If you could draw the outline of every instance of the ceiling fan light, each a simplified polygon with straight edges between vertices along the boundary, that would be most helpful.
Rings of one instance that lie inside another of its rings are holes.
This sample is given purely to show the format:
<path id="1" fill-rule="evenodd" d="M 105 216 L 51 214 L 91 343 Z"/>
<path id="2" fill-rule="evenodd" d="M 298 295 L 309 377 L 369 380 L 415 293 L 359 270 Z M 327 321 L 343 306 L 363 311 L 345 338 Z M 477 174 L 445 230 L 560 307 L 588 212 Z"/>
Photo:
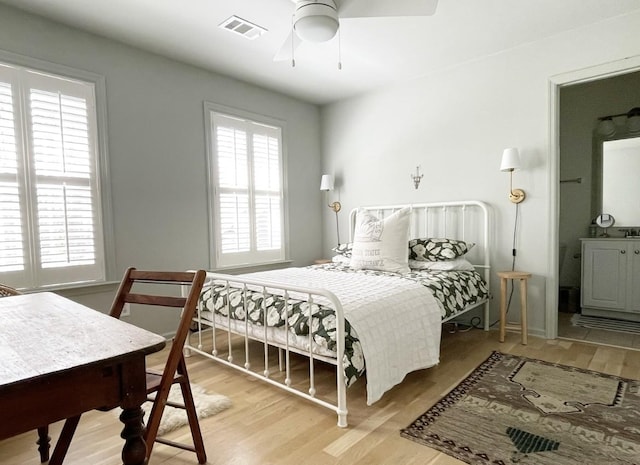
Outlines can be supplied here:
<path id="1" fill-rule="evenodd" d="M 327 3 L 302 2 L 296 11 L 294 19 L 294 29 L 299 38 L 304 41 L 317 42 L 322 42 L 327 41 L 334 37 L 339 27 L 338 16 L 335 7 Z"/>
<path id="2" fill-rule="evenodd" d="M 295 28 L 296 33 L 303 41 L 318 42 L 324 42 L 329 40 L 335 36 L 338 28 L 338 22 L 326 16 L 310 16 L 301 19 L 296 23 Z"/>

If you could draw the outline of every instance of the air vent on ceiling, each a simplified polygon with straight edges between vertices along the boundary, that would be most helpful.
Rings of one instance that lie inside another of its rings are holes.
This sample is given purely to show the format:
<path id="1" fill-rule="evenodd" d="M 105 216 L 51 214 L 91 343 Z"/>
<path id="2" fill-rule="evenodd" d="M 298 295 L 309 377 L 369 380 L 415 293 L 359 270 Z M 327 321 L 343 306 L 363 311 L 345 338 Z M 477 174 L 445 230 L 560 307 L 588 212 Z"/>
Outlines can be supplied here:
<path id="1" fill-rule="evenodd" d="M 222 28 L 237 33 L 250 40 L 255 39 L 268 31 L 264 28 L 234 15 L 230 17 L 218 26 Z"/>

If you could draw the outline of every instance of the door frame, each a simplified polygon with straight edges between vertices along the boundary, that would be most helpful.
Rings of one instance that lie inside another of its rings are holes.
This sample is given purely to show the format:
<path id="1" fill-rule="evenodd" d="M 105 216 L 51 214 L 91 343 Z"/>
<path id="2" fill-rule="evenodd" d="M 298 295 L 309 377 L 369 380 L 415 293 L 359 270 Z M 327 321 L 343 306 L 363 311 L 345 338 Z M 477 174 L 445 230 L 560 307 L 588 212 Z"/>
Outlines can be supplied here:
<path id="1" fill-rule="evenodd" d="M 548 166 L 549 192 L 549 236 L 551 244 L 548 250 L 548 259 L 549 267 L 548 271 L 549 281 L 546 288 L 545 337 L 549 339 L 556 339 L 558 335 L 558 297 L 559 275 L 558 265 L 559 251 L 559 199 L 560 135 L 560 91 L 562 87 L 603 79 L 640 70 L 640 55 L 622 59 L 582 69 L 551 76 L 549 80 L 549 107 L 550 111 L 549 124 L 549 162 Z"/>

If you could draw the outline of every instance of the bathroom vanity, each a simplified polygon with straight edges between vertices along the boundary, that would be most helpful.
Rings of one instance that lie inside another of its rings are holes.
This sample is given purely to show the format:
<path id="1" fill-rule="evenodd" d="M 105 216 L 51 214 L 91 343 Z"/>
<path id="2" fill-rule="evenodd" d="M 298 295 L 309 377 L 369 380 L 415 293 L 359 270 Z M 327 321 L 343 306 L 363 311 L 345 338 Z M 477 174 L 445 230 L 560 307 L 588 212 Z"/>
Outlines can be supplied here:
<path id="1" fill-rule="evenodd" d="M 640 236 L 623 238 L 589 238 L 581 239 L 582 258 L 581 289 L 581 306 L 583 315 L 597 316 L 636 321 L 640 321 Z"/>

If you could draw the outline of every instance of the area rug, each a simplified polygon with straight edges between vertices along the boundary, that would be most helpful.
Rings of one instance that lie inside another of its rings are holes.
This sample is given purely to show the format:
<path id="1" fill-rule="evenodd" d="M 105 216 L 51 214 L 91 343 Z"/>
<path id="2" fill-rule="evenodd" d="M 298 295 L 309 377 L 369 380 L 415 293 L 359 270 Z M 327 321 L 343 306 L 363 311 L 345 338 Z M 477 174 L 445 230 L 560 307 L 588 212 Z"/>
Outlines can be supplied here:
<path id="1" fill-rule="evenodd" d="M 580 314 L 574 314 L 571 319 L 572 325 L 592 329 L 597 329 L 621 332 L 636 334 L 640 334 L 640 322 L 629 321 L 597 317 L 587 316 Z"/>
<path id="2" fill-rule="evenodd" d="M 191 384 L 191 388 L 197 413 L 199 419 L 205 418 L 216 414 L 230 407 L 232 402 L 228 397 L 213 393 L 207 393 L 205 389 L 196 384 Z M 160 436 L 188 424 L 187 415 L 185 409 L 175 408 L 167 405 L 164 410 L 159 429 L 158 434 Z M 168 398 L 168 402 L 183 403 L 183 400 L 179 385 L 175 384 L 171 388 Z M 145 402 L 142 406 L 145 420 L 147 419 L 152 407 L 152 402 Z"/>
<path id="3" fill-rule="evenodd" d="M 640 465 L 640 381 L 627 379 L 527 358 L 495 352 L 440 401 L 401 432 L 402 436 L 440 451 L 469 464 L 579 465 Z"/>

